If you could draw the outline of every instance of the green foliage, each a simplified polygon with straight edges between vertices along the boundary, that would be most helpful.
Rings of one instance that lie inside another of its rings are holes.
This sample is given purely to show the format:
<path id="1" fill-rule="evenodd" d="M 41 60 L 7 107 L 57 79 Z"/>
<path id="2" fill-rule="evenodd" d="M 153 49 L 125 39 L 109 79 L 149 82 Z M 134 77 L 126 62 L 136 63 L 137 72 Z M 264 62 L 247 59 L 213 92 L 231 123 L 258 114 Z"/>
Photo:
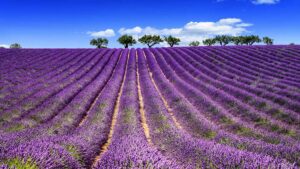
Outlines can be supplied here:
<path id="1" fill-rule="evenodd" d="M 141 39 L 140 37 L 138 41 L 143 44 L 145 44 L 150 48 L 157 44 L 160 44 L 158 43 L 163 42 L 163 38 L 162 40 L 161 37 L 158 35 L 145 35 L 141 37 Z"/>
<path id="2" fill-rule="evenodd" d="M 295 137 L 297 134 L 295 130 L 286 130 L 284 134 L 291 137 Z"/>
<path id="3" fill-rule="evenodd" d="M 69 152 L 71 156 L 75 158 L 76 160 L 81 161 L 82 159 L 80 154 L 78 150 L 74 145 L 68 144 L 69 145 L 64 145 L 64 148 Z"/>
<path id="4" fill-rule="evenodd" d="M 215 44 L 216 43 L 215 39 L 206 39 L 202 41 L 204 45 L 211 46 Z"/>
<path id="5" fill-rule="evenodd" d="M 191 46 L 199 46 L 200 44 L 200 42 L 198 41 L 193 41 L 188 45 Z"/>
<path id="6" fill-rule="evenodd" d="M 223 35 L 219 35 L 213 38 L 210 38 L 203 41 L 203 44 L 206 45 L 210 46 L 215 44 L 217 43 L 221 45 L 221 46 L 225 46 L 231 43 L 232 43 L 236 45 L 252 45 L 255 43 L 259 43 L 262 41 L 259 37 L 259 36 L 254 35 L 244 36 L 235 36 Z M 273 44 L 273 39 L 267 38 L 269 37 L 264 37 L 263 42 L 270 45 L 271 44 Z"/>
<path id="7" fill-rule="evenodd" d="M 118 41 L 119 43 L 123 45 L 124 45 L 125 48 L 129 48 L 128 47 L 133 45 L 136 44 L 136 40 L 130 35 L 125 35 L 127 34 L 123 35 L 118 39 Z"/>
<path id="8" fill-rule="evenodd" d="M 273 43 L 273 39 L 272 39 L 268 37 L 263 37 L 263 42 L 268 45 L 272 45 Z"/>
<path id="9" fill-rule="evenodd" d="M 90 41 L 90 45 L 96 46 L 98 48 L 106 48 L 108 43 L 108 40 L 105 38 L 96 38 L 98 39 L 93 39 Z"/>
<path id="10" fill-rule="evenodd" d="M 236 37 L 232 37 L 232 42 L 236 45 L 242 45 L 243 43 L 243 38 L 245 37 L 241 36 L 234 36 Z"/>
<path id="11" fill-rule="evenodd" d="M 4 161 L 4 165 L 5 164 L 9 166 L 9 168 L 22 169 L 38 169 L 38 167 L 29 157 L 26 161 L 18 158 L 12 158 L 14 159 L 9 159 Z M 1 162 L 0 164 L 1 166 Z"/>
<path id="12" fill-rule="evenodd" d="M 233 41 L 233 37 L 232 36 L 224 35 L 219 35 L 214 38 L 216 43 L 218 43 L 222 46 L 225 46 Z"/>
<path id="13" fill-rule="evenodd" d="M 228 138 L 222 137 L 219 141 L 220 144 L 231 145 L 231 141 L 230 138 Z"/>
<path id="14" fill-rule="evenodd" d="M 260 118 L 258 118 L 254 120 L 256 124 L 256 125 L 263 126 L 267 126 L 269 123 L 268 119 L 262 118 L 258 117 Z"/>
<path id="15" fill-rule="evenodd" d="M 124 111 L 125 115 L 124 113 L 124 123 L 127 124 L 133 124 L 134 118 L 133 119 L 134 115 L 134 110 L 130 108 L 126 108 Z"/>
<path id="16" fill-rule="evenodd" d="M 164 37 L 165 42 L 167 42 L 170 46 L 171 47 L 175 46 L 173 45 L 178 45 L 180 41 L 180 39 L 172 36 L 166 36 L 168 37 Z"/>
<path id="17" fill-rule="evenodd" d="M 253 35 L 249 35 L 251 36 L 242 36 L 242 44 L 249 45 L 254 45 L 252 44 L 257 43 L 261 42 L 261 38 L 260 40 L 259 36 Z"/>
<path id="18" fill-rule="evenodd" d="M 15 123 L 17 124 L 14 124 L 8 128 L 6 129 L 5 130 L 5 131 L 10 132 L 14 132 L 23 130 L 25 127 L 23 124 Z"/>
<path id="19" fill-rule="evenodd" d="M 250 128 L 249 128 L 242 126 L 238 125 L 236 129 L 236 132 L 238 135 L 249 136 L 253 134 Z"/>
<path id="20" fill-rule="evenodd" d="M 17 49 L 22 48 L 20 44 L 18 43 L 13 43 L 15 44 L 11 44 L 10 47 L 10 48 L 14 48 Z"/>
<path id="21" fill-rule="evenodd" d="M 226 124 L 233 124 L 233 123 L 232 119 L 229 118 L 225 116 L 223 116 L 220 120 L 221 123 Z"/>
<path id="22" fill-rule="evenodd" d="M 214 131 L 208 131 L 204 132 L 204 137 L 208 139 L 212 139 L 216 137 L 217 133 Z"/>

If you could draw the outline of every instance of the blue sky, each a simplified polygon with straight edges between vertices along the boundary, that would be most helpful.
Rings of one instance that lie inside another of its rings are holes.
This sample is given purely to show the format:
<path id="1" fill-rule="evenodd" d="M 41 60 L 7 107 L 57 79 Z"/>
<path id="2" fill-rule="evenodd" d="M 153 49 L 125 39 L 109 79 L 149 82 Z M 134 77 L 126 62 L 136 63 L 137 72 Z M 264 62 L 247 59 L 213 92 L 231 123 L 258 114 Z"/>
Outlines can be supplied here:
<path id="1" fill-rule="evenodd" d="M 91 47 L 88 41 L 94 37 L 105 37 L 109 39 L 109 47 L 121 47 L 116 41 L 117 37 L 126 33 L 137 37 L 147 34 L 173 35 L 182 38 L 182 46 L 193 40 L 200 40 L 220 34 L 228 34 L 232 35 L 247 34 L 256 34 L 262 36 L 269 36 L 275 39 L 275 43 L 279 44 L 296 43 L 300 43 L 300 0 L 141 0 L 137 1 L 131 0 L 34 0 L 1 0 L 0 7 L 0 45 L 7 45 L 16 42 L 20 43 L 23 47 L 34 48 L 82 48 Z"/>

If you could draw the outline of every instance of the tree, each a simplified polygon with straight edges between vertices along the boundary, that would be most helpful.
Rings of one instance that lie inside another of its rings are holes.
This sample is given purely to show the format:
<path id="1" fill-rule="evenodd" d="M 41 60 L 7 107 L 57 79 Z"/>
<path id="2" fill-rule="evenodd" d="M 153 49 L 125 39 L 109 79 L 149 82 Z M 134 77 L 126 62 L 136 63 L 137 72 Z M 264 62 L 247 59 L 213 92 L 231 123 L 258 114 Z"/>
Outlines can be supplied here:
<path id="1" fill-rule="evenodd" d="M 20 44 L 18 43 L 13 43 L 15 44 L 11 44 L 10 47 L 11 48 L 18 48 L 16 49 L 22 48 Z"/>
<path id="2" fill-rule="evenodd" d="M 143 44 L 145 44 L 150 48 L 157 44 L 161 43 L 159 42 L 163 42 L 163 41 L 159 35 L 144 35 L 143 37 L 139 38 L 139 39 L 138 41 Z"/>
<path id="3" fill-rule="evenodd" d="M 98 48 L 106 48 L 108 43 L 108 40 L 105 38 L 96 38 L 98 39 L 93 39 L 90 41 L 90 45 L 96 46 Z"/>
<path id="4" fill-rule="evenodd" d="M 263 42 L 268 45 L 272 45 L 273 43 L 273 39 L 272 39 L 268 37 L 263 37 Z"/>
<path id="5" fill-rule="evenodd" d="M 249 35 L 251 36 L 244 36 L 243 41 L 242 39 L 242 44 L 251 45 L 255 44 L 253 43 L 257 43 L 261 42 L 261 38 L 260 40 L 259 36 L 253 35 Z"/>
<path id="6" fill-rule="evenodd" d="M 216 43 L 215 39 L 206 39 L 202 41 L 204 45 L 211 46 L 215 44 Z"/>
<path id="7" fill-rule="evenodd" d="M 166 37 L 165 35 L 164 39 L 170 46 L 171 47 L 175 46 L 173 45 L 178 45 L 180 41 L 180 39 L 172 36 L 168 36 Z"/>
<path id="8" fill-rule="evenodd" d="M 242 45 L 243 43 L 243 38 L 245 37 L 241 36 L 234 36 L 236 37 L 232 37 L 232 42 L 236 45 Z"/>
<path id="9" fill-rule="evenodd" d="M 125 35 L 127 34 L 123 35 L 118 39 L 118 41 L 119 43 L 123 45 L 124 45 L 125 48 L 129 48 L 127 47 L 134 45 L 132 44 L 136 44 L 136 40 L 130 35 Z"/>
<path id="10" fill-rule="evenodd" d="M 198 41 L 193 41 L 188 45 L 191 46 L 199 46 L 200 44 L 200 42 Z"/>
<path id="11" fill-rule="evenodd" d="M 224 35 L 219 35 L 214 38 L 216 40 L 214 41 L 218 43 L 222 46 L 225 46 L 233 41 L 233 37 L 232 36 Z"/>

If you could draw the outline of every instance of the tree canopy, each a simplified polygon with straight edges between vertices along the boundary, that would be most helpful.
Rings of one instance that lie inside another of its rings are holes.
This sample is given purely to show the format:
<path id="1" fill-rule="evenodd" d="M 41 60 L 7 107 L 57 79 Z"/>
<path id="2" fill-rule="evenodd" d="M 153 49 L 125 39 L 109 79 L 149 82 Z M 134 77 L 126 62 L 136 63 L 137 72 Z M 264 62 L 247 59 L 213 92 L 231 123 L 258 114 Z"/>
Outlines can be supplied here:
<path id="1" fill-rule="evenodd" d="M 106 48 L 108 43 L 108 40 L 105 38 L 96 38 L 98 39 L 93 39 L 90 41 L 90 45 L 96 46 L 98 48 Z"/>
<path id="2" fill-rule="evenodd" d="M 262 40 L 258 37 L 260 36 L 253 35 L 243 36 L 235 36 L 223 35 L 219 35 L 213 38 L 210 38 L 203 41 L 203 44 L 206 45 L 210 46 L 215 44 L 217 43 L 221 45 L 222 46 L 224 46 L 228 44 L 232 43 L 236 45 L 252 45 L 255 43 L 260 43 Z M 266 44 L 273 44 L 273 40 L 267 37 L 263 41 Z"/>
<path id="3" fill-rule="evenodd" d="M 193 41 L 188 45 L 191 46 L 199 46 L 200 44 L 200 42 L 198 41 Z"/>
<path id="4" fill-rule="evenodd" d="M 242 39 L 242 44 L 251 45 L 255 44 L 253 43 L 257 43 L 261 42 L 261 38 L 260 40 L 259 36 L 253 35 L 249 35 L 251 36 L 244 36 Z"/>
<path id="5" fill-rule="evenodd" d="M 143 44 L 145 44 L 150 48 L 157 44 L 160 44 L 158 43 L 163 42 L 163 38 L 162 40 L 161 37 L 158 35 L 145 35 L 141 37 L 141 39 L 140 37 L 138 41 Z"/>
<path id="6" fill-rule="evenodd" d="M 233 37 L 232 36 L 224 35 L 219 35 L 214 38 L 216 43 L 218 43 L 222 46 L 226 46 L 228 44 L 232 42 Z"/>
<path id="7" fill-rule="evenodd" d="M 15 44 L 11 44 L 10 47 L 11 48 L 22 48 L 20 44 L 18 43 L 13 43 Z"/>
<path id="8" fill-rule="evenodd" d="M 273 39 L 272 39 L 268 37 L 263 37 L 263 42 L 268 45 L 272 45 L 273 43 Z"/>
<path id="9" fill-rule="evenodd" d="M 215 44 L 216 43 L 215 39 L 208 38 L 208 39 L 203 40 L 203 44 L 209 46 L 211 46 Z"/>
<path id="10" fill-rule="evenodd" d="M 124 45 L 125 48 L 129 48 L 128 47 L 133 45 L 136 44 L 136 40 L 130 35 L 125 35 L 127 34 L 123 35 L 118 39 L 118 41 L 119 43 L 123 45 Z"/>
<path id="11" fill-rule="evenodd" d="M 236 45 L 242 45 L 244 40 L 242 39 L 245 37 L 241 36 L 234 36 L 236 37 L 232 37 L 232 42 Z"/>
<path id="12" fill-rule="evenodd" d="M 175 45 L 179 45 L 180 39 L 172 36 L 165 36 L 164 39 L 169 45 L 171 47 L 173 47 Z"/>

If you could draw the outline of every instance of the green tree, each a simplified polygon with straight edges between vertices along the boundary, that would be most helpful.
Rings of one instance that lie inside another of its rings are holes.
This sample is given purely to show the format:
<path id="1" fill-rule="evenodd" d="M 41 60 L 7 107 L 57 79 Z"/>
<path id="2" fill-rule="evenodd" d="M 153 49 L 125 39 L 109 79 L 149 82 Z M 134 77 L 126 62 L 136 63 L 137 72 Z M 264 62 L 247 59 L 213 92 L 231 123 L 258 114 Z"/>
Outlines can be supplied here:
<path id="1" fill-rule="evenodd" d="M 268 37 L 263 37 L 263 42 L 268 45 L 272 45 L 273 43 L 273 39 L 272 39 Z"/>
<path id="2" fill-rule="evenodd" d="M 105 38 L 96 38 L 98 39 L 93 39 L 90 41 L 90 45 L 96 46 L 98 48 L 106 48 L 108 43 L 108 40 Z"/>
<path id="3" fill-rule="evenodd" d="M 242 43 L 248 45 L 254 45 L 252 44 L 257 43 L 261 42 L 261 38 L 260 40 L 259 36 L 253 35 L 249 35 L 251 36 L 244 36 Z"/>
<path id="4" fill-rule="evenodd" d="M 225 46 L 233 41 L 233 37 L 228 35 L 219 35 L 214 38 L 216 42 L 217 44 L 218 42 L 221 46 Z"/>
<path id="5" fill-rule="evenodd" d="M 200 44 L 200 42 L 198 41 L 193 41 L 188 45 L 191 46 L 199 46 Z"/>
<path id="6" fill-rule="evenodd" d="M 208 38 L 210 39 L 206 39 L 202 41 L 204 45 L 211 46 L 215 44 L 216 43 L 215 39 Z"/>
<path id="7" fill-rule="evenodd" d="M 141 37 L 141 39 L 140 37 L 138 41 L 143 44 L 145 44 L 150 48 L 157 44 L 161 43 L 159 42 L 163 42 L 163 41 L 159 35 L 145 35 Z"/>
<path id="8" fill-rule="evenodd" d="M 123 45 L 124 45 L 125 48 L 129 48 L 128 47 L 133 45 L 136 44 L 136 40 L 130 35 L 125 35 L 127 34 L 123 35 L 118 39 L 118 41 L 119 43 Z"/>
<path id="9" fill-rule="evenodd" d="M 18 43 L 13 43 L 15 44 L 11 44 L 10 47 L 11 48 L 18 48 L 16 49 L 21 48 L 22 48 L 20 44 Z"/>
<path id="10" fill-rule="evenodd" d="M 242 45 L 243 43 L 243 38 L 245 37 L 241 36 L 234 36 L 236 37 L 232 37 L 232 42 L 236 45 Z"/>
<path id="11" fill-rule="evenodd" d="M 171 47 L 175 46 L 173 45 L 178 45 L 180 41 L 180 39 L 172 36 L 168 36 L 166 37 L 165 35 L 164 39 L 169 45 Z"/>

